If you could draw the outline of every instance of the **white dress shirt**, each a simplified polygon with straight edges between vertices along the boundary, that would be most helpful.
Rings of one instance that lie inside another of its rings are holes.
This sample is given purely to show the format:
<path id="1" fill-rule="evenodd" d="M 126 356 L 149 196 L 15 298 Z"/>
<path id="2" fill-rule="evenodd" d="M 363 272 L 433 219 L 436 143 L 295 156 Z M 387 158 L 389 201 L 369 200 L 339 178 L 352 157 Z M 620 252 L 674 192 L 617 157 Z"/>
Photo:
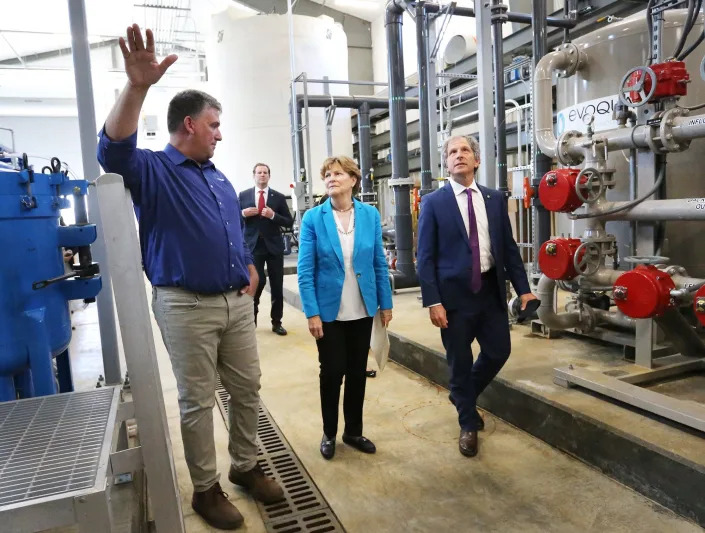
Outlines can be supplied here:
<path id="1" fill-rule="evenodd" d="M 494 266 L 494 259 L 491 253 L 491 245 L 488 220 L 484 199 L 482 193 L 479 189 L 474 179 L 469 188 L 472 189 L 473 208 L 475 215 L 477 227 L 480 252 L 480 263 L 482 273 L 486 272 Z M 450 180 L 451 185 L 469 238 L 469 227 L 468 196 L 466 192 L 466 187 L 451 179 Z"/>
<path id="2" fill-rule="evenodd" d="M 333 211 L 334 217 L 343 255 L 345 274 L 341 299 L 339 310 L 336 320 L 343 321 L 357 320 L 368 316 L 367 311 L 361 293 L 353 265 L 354 241 L 355 229 L 354 208 L 351 211 L 348 229 L 343 228 L 340 222 L 338 212 Z"/>
<path id="3" fill-rule="evenodd" d="M 255 186 L 254 191 L 254 196 L 255 206 L 253 207 L 258 207 L 259 204 L 260 192 L 262 190 Z M 264 190 L 264 202 L 266 208 L 267 206 L 268 197 L 269 189 L 268 185 Z M 241 209 L 242 215 L 244 218 L 244 209 Z M 274 212 L 271 217 L 267 217 L 273 220 L 274 216 Z"/>

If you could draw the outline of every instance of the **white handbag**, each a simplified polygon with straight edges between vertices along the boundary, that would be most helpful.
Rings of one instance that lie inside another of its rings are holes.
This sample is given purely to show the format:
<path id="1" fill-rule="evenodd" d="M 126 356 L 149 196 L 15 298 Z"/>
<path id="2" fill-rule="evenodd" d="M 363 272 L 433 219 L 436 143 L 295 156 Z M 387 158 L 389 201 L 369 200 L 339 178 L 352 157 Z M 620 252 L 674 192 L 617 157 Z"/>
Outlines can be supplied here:
<path id="1" fill-rule="evenodd" d="M 380 310 L 378 310 L 373 319 L 372 331 L 370 341 L 370 352 L 374 357 L 377 363 L 379 370 L 382 371 L 387 363 L 390 345 L 387 329 L 382 323 Z"/>

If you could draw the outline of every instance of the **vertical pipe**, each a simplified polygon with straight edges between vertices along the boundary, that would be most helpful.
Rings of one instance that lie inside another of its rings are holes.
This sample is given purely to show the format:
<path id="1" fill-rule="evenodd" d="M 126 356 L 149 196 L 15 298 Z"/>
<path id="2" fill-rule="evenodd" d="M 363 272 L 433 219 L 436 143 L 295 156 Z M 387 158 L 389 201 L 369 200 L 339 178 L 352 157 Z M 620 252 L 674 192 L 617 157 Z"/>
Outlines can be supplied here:
<path id="1" fill-rule="evenodd" d="M 629 189 L 629 200 L 633 200 L 636 199 L 638 174 L 637 163 L 637 149 L 630 149 L 629 164 L 629 174 L 630 178 Z M 637 221 L 630 221 L 631 245 L 631 255 L 633 256 L 637 255 Z"/>
<path id="2" fill-rule="evenodd" d="M 306 71 L 302 73 L 304 101 L 304 112 L 306 124 L 306 161 L 305 166 L 310 170 L 313 164 L 311 153 L 310 128 L 310 120 L 308 100 L 308 84 Z M 306 184 L 307 196 L 306 207 L 312 207 L 313 191 L 313 182 L 309 179 Z"/>
<path id="3" fill-rule="evenodd" d="M 298 144 L 300 140 L 298 133 L 301 123 L 300 116 L 297 112 L 296 87 L 295 76 L 296 78 L 295 67 L 294 28 L 293 21 L 293 11 L 292 0 L 288 0 L 288 23 L 289 45 L 290 72 L 291 80 L 290 87 L 291 91 L 292 127 L 292 136 L 294 136 L 294 173 L 295 171 L 294 181 L 299 182 L 302 177 L 301 168 L 304 164 L 303 159 L 298 159 L 297 156 L 300 152 Z"/>
<path id="4" fill-rule="evenodd" d="M 97 150 L 96 121 L 91 74 L 90 57 L 84 0 L 69 0 L 68 4 L 72 42 L 72 47 L 83 169 L 85 179 L 92 182 L 100 176 L 100 169 L 95 155 Z M 113 299 L 113 293 L 100 214 L 96 195 L 91 193 L 88 197 L 88 208 L 91 221 L 97 226 L 98 237 L 92 246 L 94 258 L 100 263 L 102 283 L 102 289 L 97 299 L 101 345 L 106 385 L 120 384 L 122 380 Z"/>
<path id="5" fill-rule="evenodd" d="M 403 16 L 404 10 L 392 0 L 387 6 L 385 18 L 385 28 L 388 50 L 389 105 L 392 166 L 392 176 L 390 180 L 394 192 L 395 208 L 394 220 L 397 261 L 397 269 L 407 276 L 412 277 L 416 276 L 413 258 L 413 244 L 409 178 L 407 128 L 402 31 Z"/>
<path id="6" fill-rule="evenodd" d="M 493 13 L 492 25 L 493 45 L 495 124 L 497 169 L 497 188 L 507 196 L 508 191 L 507 182 L 506 120 L 504 84 L 504 75 L 502 29 L 503 22 L 501 16 L 502 12 L 501 7 L 506 10 L 506 6 L 502 4 L 500 0 L 492 0 Z M 520 136 L 516 138 L 520 141 Z"/>
<path id="7" fill-rule="evenodd" d="M 541 59 L 546 53 L 547 41 L 546 6 L 544 1 L 532 1 L 532 17 L 533 39 L 532 43 L 533 53 L 532 59 L 534 70 Z M 534 199 L 535 223 L 533 230 L 533 259 L 538 270 L 537 260 L 542 243 L 550 239 L 551 223 L 550 212 L 545 209 L 536 195 Z M 533 178 L 532 187 L 538 191 L 541 178 L 551 169 L 552 159 L 537 150 L 535 144 L 532 152 L 533 160 Z M 533 93 L 532 107 L 535 106 L 535 99 L 537 95 Z"/>
<path id="8" fill-rule="evenodd" d="M 494 123 L 492 78 L 491 21 L 490 3 L 485 0 L 475 0 L 475 11 L 477 35 L 477 61 L 479 125 L 479 137 L 481 154 L 479 183 L 490 188 L 496 188 Z M 500 112 L 504 113 L 503 107 Z"/>
<path id="9" fill-rule="evenodd" d="M 362 177 L 362 201 L 365 203 L 370 203 L 374 200 L 373 189 L 373 184 L 371 179 L 372 165 L 370 122 L 370 111 L 369 104 L 363 103 L 358 110 L 358 138 L 359 160 Z"/>
<path id="10" fill-rule="evenodd" d="M 300 125 L 295 134 L 297 154 L 297 156 L 300 162 L 299 175 L 296 181 L 306 181 L 311 179 L 309 169 L 306 165 L 306 161 L 304 153 L 304 148 L 303 131 Z M 297 108 L 296 111 L 296 119 L 298 124 L 302 125 L 302 111 Z"/>
<path id="11" fill-rule="evenodd" d="M 432 192 L 432 182 L 430 134 L 429 97 L 428 47 L 427 38 L 427 18 L 424 8 L 424 1 L 416 3 L 416 23 L 417 57 L 419 84 L 419 118 L 421 173 L 421 196 Z"/>
<path id="12" fill-rule="evenodd" d="M 332 157 L 333 155 L 332 123 L 332 121 L 329 121 L 328 110 L 326 108 L 325 119 L 326 143 L 326 151 L 327 157 Z M 330 95 L 330 85 L 327 80 L 330 78 L 325 74 L 322 79 L 326 80 L 323 86 L 323 93 L 326 95 Z M 333 112 L 332 108 L 330 112 Z"/>

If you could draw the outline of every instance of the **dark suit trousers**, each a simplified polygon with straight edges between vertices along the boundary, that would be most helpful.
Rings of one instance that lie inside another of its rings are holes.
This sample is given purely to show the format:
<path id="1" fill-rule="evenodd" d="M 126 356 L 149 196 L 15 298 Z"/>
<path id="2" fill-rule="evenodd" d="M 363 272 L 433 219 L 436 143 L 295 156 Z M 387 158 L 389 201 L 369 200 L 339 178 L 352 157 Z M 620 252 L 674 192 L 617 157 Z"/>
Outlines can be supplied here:
<path id="1" fill-rule="evenodd" d="M 283 274 L 284 262 L 283 255 L 279 254 L 271 254 L 267 249 L 265 244 L 260 237 L 253 252 L 254 264 L 258 273 L 259 279 L 259 283 L 255 294 L 254 303 L 255 321 L 257 318 L 260 298 L 266 284 L 265 269 L 265 263 L 270 283 L 271 297 L 271 321 L 273 326 L 277 326 L 281 324 L 283 315 Z"/>
<path id="2" fill-rule="evenodd" d="M 361 436 L 363 427 L 363 409 L 366 381 L 366 367 L 372 327 L 372 317 L 368 317 L 357 320 L 345 321 L 323 322 L 323 337 L 317 340 L 320 368 L 320 394 L 324 434 L 332 439 L 337 435 L 340 391 L 343 378 L 345 378 L 345 384 L 343 408 L 345 421 L 345 434 L 351 436 Z"/>
<path id="3" fill-rule="evenodd" d="M 450 384 L 451 394 L 457 409 L 461 429 L 468 431 L 477 430 L 476 400 L 508 360 L 511 348 L 507 311 L 500 303 L 496 276 L 488 276 L 488 280 L 483 278 L 481 291 L 472 296 L 484 302 L 482 310 L 472 314 L 460 309 L 447 312 L 448 328 L 440 330 L 450 372 Z M 480 346 L 480 352 L 474 364 L 471 344 L 476 338 Z"/>

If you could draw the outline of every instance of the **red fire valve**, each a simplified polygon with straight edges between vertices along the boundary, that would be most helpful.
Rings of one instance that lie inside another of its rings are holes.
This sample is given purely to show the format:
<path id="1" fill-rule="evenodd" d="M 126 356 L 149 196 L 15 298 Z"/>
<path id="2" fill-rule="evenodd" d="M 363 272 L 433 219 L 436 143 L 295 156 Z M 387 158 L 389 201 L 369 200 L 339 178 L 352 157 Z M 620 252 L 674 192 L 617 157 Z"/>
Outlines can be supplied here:
<path id="1" fill-rule="evenodd" d="M 557 212 L 572 212 L 584 203 L 578 196 L 575 185 L 579 173 L 579 169 L 571 168 L 563 168 L 550 171 L 544 175 L 539 185 L 539 197 L 542 204 L 547 210 Z M 580 180 L 587 181 L 585 177 Z"/>
<path id="2" fill-rule="evenodd" d="M 656 77 L 656 86 L 655 90 L 648 100 L 652 101 L 667 97 L 678 96 L 685 96 L 687 93 L 687 85 L 690 80 L 684 61 L 669 61 L 663 63 L 653 64 L 650 67 Z M 643 92 L 647 95 L 651 92 L 653 83 L 651 75 L 645 75 L 640 71 L 632 73 L 628 83 L 627 88 L 639 85 L 639 80 L 643 75 Z M 630 98 L 633 103 L 640 103 L 642 99 L 639 91 L 630 91 Z"/>
<path id="3" fill-rule="evenodd" d="M 676 286 L 668 274 L 651 265 L 639 265 L 634 269 L 621 275 L 616 281 L 613 288 L 613 298 L 620 311 L 631 318 L 651 318 L 663 315 L 673 305 L 670 293 Z"/>
<path id="4" fill-rule="evenodd" d="M 705 326 L 705 286 L 701 286 L 695 294 L 693 303 L 694 307 L 695 314 L 698 319 L 703 326 Z"/>
<path id="5" fill-rule="evenodd" d="M 543 244 L 539 253 L 539 266 L 542 272 L 551 279 L 558 280 L 570 280 L 576 277 L 578 273 L 575 269 L 574 262 L 574 258 L 576 251 L 581 244 L 579 239 L 556 238 L 548 241 Z M 584 254 L 586 249 L 582 249 L 580 255 L 580 259 Z"/>

